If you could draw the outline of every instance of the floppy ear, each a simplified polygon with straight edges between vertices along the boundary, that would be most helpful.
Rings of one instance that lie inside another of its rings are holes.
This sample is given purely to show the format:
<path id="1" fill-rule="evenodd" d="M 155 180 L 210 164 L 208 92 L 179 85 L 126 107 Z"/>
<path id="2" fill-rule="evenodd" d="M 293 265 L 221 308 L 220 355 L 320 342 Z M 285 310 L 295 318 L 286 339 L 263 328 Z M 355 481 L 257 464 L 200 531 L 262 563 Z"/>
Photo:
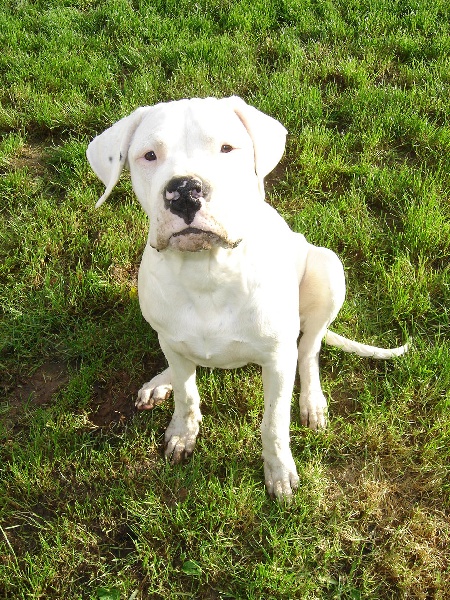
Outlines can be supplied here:
<path id="1" fill-rule="evenodd" d="M 97 208 L 107 199 L 117 182 L 126 163 L 129 147 L 133 136 L 136 129 L 141 122 L 143 117 L 151 107 L 140 107 L 128 116 L 123 118 L 92 140 L 87 149 L 86 154 L 88 160 L 93 170 L 106 187 L 105 191 L 96 204 Z"/>
<path id="2" fill-rule="evenodd" d="M 237 96 L 233 96 L 225 99 L 232 107 L 244 125 L 253 141 L 255 157 L 255 169 L 259 180 L 260 190 L 264 197 L 264 188 L 263 181 L 265 176 L 273 170 L 280 160 L 284 152 L 286 140 L 287 130 L 280 122 L 251 106 Z"/>

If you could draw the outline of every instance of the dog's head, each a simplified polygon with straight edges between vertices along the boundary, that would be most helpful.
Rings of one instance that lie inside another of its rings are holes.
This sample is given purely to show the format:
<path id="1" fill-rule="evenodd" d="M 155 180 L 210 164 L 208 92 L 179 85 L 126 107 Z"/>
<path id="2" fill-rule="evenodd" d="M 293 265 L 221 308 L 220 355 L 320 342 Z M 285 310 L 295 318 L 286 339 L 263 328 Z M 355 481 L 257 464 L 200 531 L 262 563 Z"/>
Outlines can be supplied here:
<path id="1" fill-rule="evenodd" d="M 159 251 L 169 247 L 183 251 L 197 251 L 219 246 L 233 248 L 244 237 L 246 228 L 255 218 L 254 206 L 264 198 L 263 179 L 278 163 L 284 151 L 286 130 L 279 122 L 250 106 L 238 97 L 219 99 L 214 98 L 183 100 L 142 107 L 116 123 L 93 140 L 87 150 L 87 157 L 94 171 L 105 185 L 106 190 L 97 203 L 99 207 L 109 195 L 116 184 L 125 165 L 129 167 L 133 188 L 150 221 L 149 243 Z"/>

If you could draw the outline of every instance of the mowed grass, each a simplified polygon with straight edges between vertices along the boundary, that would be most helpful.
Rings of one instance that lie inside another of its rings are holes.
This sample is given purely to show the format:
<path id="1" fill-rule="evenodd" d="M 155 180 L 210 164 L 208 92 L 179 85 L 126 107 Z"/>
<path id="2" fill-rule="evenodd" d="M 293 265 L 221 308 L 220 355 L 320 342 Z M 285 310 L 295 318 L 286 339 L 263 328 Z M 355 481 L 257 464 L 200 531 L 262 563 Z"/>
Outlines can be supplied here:
<path id="1" fill-rule="evenodd" d="M 0 203 L 1 390 L 0 597 L 7 599 L 151 599 L 155 598 L 324 599 L 445 599 L 450 597 L 449 407 L 450 203 L 450 9 L 447 0 L 229 0 L 4 1 L 1 12 Z M 292 447 L 300 478 L 300 487 L 290 507 L 278 506 L 264 491 L 259 429 L 262 413 L 260 370 L 254 366 L 232 372 L 198 370 L 204 420 L 196 451 L 186 466 L 166 465 L 162 452 L 164 430 L 171 417 L 172 401 L 142 415 L 131 410 L 139 387 L 165 365 L 156 337 L 140 315 L 136 292 L 136 272 L 146 239 L 147 224 L 125 175 L 100 211 L 93 207 L 103 188 L 86 163 L 85 150 L 89 139 L 138 106 L 182 97 L 236 94 L 283 122 L 289 131 L 286 155 L 268 179 L 268 199 L 295 229 L 342 256 L 348 280 L 347 300 L 333 328 L 346 336 L 383 346 L 398 345 L 413 336 L 410 354 L 389 363 L 362 359 L 326 347 L 322 352 L 322 381 L 331 408 L 329 429 L 315 434 L 300 426 L 296 388 L 292 406 Z"/>

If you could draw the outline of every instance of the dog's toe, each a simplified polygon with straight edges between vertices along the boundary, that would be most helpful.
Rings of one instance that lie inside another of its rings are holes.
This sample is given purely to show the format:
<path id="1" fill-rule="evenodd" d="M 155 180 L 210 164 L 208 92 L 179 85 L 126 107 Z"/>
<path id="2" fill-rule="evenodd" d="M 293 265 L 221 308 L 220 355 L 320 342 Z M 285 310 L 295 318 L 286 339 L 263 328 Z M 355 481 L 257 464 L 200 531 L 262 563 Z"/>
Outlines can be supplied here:
<path id="1" fill-rule="evenodd" d="M 302 425 L 306 426 L 313 430 L 318 430 L 326 428 L 327 424 L 327 405 L 325 397 L 322 394 L 318 395 L 306 397 L 302 396 L 300 398 L 300 416 Z"/>
<path id="2" fill-rule="evenodd" d="M 137 409 L 141 410 L 150 409 L 154 407 L 152 395 L 153 389 L 147 389 L 145 384 L 138 392 L 138 396 L 135 405 Z"/>
<path id="3" fill-rule="evenodd" d="M 138 392 L 138 396 L 135 405 L 138 410 L 149 410 L 160 404 L 169 398 L 172 391 L 172 386 L 168 374 L 168 370 L 167 370 L 153 378 L 150 382 L 145 383 Z"/>
<path id="4" fill-rule="evenodd" d="M 194 449 L 195 444 L 195 440 L 191 441 L 181 438 L 177 436 L 172 436 L 166 444 L 165 449 L 165 454 L 166 458 L 172 465 L 179 464 L 187 460 L 192 453 Z"/>
<path id="5" fill-rule="evenodd" d="M 201 418 L 181 419 L 174 416 L 165 433 L 165 455 L 171 464 L 177 464 L 182 462 L 190 456 L 194 449 L 199 429 L 199 423 Z"/>
<path id="6" fill-rule="evenodd" d="M 280 503 L 288 503 L 291 501 L 293 493 L 298 487 L 299 480 L 295 466 L 293 462 L 291 466 L 287 466 L 281 463 L 277 465 L 268 464 L 266 460 L 264 465 L 265 475 L 265 481 L 267 490 L 270 496 L 275 497 Z"/>
<path id="7" fill-rule="evenodd" d="M 322 411 L 304 411 L 306 412 L 301 414 L 301 424 L 315 431 L 326 428 L 327 424 L 327 419 L 326 414 Z"/>
<path id="8" fill-rule="evenodd" d="M 172 464 L 178 464 L 183 462 L 189 458 L 193 452 L 196 438 L 190 435 L 177 436 L 175 435 L 166 440 L 165 448 L 165 455 L 167 460 Z"/>

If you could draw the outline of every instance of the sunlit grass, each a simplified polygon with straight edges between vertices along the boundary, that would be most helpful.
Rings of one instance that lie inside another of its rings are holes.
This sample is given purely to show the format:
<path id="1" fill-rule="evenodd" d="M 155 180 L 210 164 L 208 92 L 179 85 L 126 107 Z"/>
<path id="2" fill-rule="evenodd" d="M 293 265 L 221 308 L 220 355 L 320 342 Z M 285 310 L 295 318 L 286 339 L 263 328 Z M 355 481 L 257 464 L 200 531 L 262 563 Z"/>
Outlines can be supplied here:
<path id="1" fill-rule="evenodd" d="M 449 386 L 450 224 L 449 213 L 450 109 L 448 57 L 450 51 L 449 6 L 444 0 L 408 2 L 208 1 L 70 1 L 30 2 L 6 2 L 1 14 L 0 205 L 0 387 L 1 391 L 0 596 L 7 598 L 139 599 L 160 598 L 318 599 L 445 598 L 449 596 Z M 348 284 L 347 300 L 334 327 L 343 335 L 384 346 L 401 344 L 412 335 L 412 349 L 406 357 L 388 363 L 365 360 L 329 348 L 322 351 L 322 380 L 330 407 L 330 427 L 317 435 L 301 427 L 296 400 L 292 406 L 291 444 L 302 484 L 289 509 L 270 501 L 264 490 L 259 430 L 263 390 L 257 366 L 230 372 L 199 370 L 204 419 L 195 454 L 189 464 L 173 468 L 162 459 L 163 434 L 171 415 L 171 401 L 149 413 L 131 415 L 137 389 L 165 364 L 155 335 L 141 318 L 136 295 L 136 273 L 146 238 L 146 219 L 134 198 L 126 175 L 100 210 L 93 208 L 102 187 L 85 160 L 85 147 L 92 137 L 137 106 L 181 97 L 236 94 L 282 121 L 289 131 L 285 157 L 268 180 L 268 199 L 297 231 L 337 252 L 343 258 Z"/>

